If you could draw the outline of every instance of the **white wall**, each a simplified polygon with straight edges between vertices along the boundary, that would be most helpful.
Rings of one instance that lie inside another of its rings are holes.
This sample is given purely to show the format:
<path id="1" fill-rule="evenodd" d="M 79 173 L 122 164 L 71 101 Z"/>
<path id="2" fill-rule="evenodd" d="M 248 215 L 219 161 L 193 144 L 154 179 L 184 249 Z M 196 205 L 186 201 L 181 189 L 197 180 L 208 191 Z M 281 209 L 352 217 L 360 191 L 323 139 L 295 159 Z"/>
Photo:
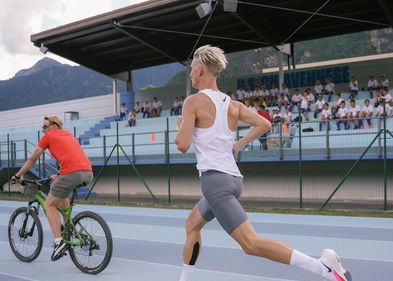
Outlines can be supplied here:
<path id="1" fill-rule="evenodd" d="M 105 95 L 87 98 L 73 100 L 62 102 L 29 107 L 5 111 L 0 111 L 0 128 L 22 127 L 33 124 L 41 123 L 44 116 L 53 115 L 57 115 L 64 119 L 64 113 L 68 111 L 75 111 L 79 112 L 79 119 L 92 119 L 106 116 L 110 116 L 114 114 L 114 107 L 113 94 Z M 69 116 L 67 116 L 67 120 L 69 120 Z"/>

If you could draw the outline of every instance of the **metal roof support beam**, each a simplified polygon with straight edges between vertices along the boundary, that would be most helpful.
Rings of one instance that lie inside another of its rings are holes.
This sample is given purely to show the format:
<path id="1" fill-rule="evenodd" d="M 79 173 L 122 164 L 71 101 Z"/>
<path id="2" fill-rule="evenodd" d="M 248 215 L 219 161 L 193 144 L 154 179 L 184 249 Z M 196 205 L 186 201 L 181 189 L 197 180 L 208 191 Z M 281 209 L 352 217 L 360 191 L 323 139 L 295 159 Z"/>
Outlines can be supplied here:
<path id="1" fill-rule="evenodd" d="M 123 28 L 123 25 L 115 21 L 112 22 L 112 23 L 115 29 L 116 29 L 135 40 L 145 45 L 155 51 L 161 54 L 166 57 L 171 59 L 175 62 L 177 62 L 183 65 L 186 65 L 181 61 L 180 61 L 176 58 L 157 48 L 147 42 L 132 34 Z"/>
<path id="2" fill-rule="evenodd" d="M 388 6 L 384 0 L 378 0 L 378 4 L 383 12 L 391 27 L 393 27 L 393 16 Z"/>
<path id="3" fill-rule="evenodd" d="M 382 27 L 390 27 L 390 25 L 383 23 L 377 22 L 358 19 L 334 15 L 321 13 L 316 13 L 314 14 L 318 16 L 323 16 L 325 17 L 339 19 L 351 21 L 363 23 L 376 25 Z M 313 15 L 314 13 L 315 12 L 312 12 L 296 9 L 282 7 L 257 3 L 253 3 L 244 1 L 239 1 L 238 3 L 247 5 L 256 6 L 274 9 L 300 13 Z"/>
<path id="4" fill-rule="evenodd" d="M 272 45 L 274 49 L 278 50 L 278 49 L 272 41 L 267 38 L 262 34 L 255 28 L 242 17 L 238 14 L 236 13 L 232 13 L 235 18 L 246 26 L 251 30 L 261 39 Z"/>

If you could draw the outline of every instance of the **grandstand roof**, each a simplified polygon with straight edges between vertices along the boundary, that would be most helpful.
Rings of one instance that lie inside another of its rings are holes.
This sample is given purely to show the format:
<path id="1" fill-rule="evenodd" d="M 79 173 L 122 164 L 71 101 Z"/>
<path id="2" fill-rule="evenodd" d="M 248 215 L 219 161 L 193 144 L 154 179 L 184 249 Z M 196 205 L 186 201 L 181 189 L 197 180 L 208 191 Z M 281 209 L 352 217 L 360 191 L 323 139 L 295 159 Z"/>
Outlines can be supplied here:
<path id="1" fill-rule="evenodd" d="M 256 0 L 238 1 L 237 12 L 224 12 L 222 4 L 229 0 L 212 0 L 213 13 L 200 19 L 195 8 L 206 0 L 151 0 L 146 2 L 116 10 L 32 35 L 30 40 L 38 47 L 45 46 L 51 52 L 107 75 L 127 80 L 121 73 L 126 73 L 130 70 L 178 61 L 182 63 L 190 58 L 195 46 L 207 44 L 221 46 L 227 53 L 312 39 L 361 31 L 384 28 L 393 26 L 393 1 L 385 0 L 372 1 L 368 0 Z M 196 44 L 201 33 L 200 41 Z"/>

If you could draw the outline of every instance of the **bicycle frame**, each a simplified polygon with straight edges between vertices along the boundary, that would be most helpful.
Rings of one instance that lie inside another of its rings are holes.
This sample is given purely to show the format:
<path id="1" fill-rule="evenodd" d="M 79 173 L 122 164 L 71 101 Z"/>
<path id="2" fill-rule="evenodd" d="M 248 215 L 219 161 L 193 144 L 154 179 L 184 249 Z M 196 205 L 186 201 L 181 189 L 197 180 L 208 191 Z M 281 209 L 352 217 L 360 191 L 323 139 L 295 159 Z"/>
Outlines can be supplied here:
<path id="1" fill-rule="evenodd" d="M 65 243 L 74 246 L 85 246 L 85 241 L 81 234 L 77 231 L 72 230 L 76 229 L 71 217 L 72 212 L 74 204 L 74 200 L 77 194 L 76 189 L 74 189 L 72 195 L 70 202 L 70 206 L 67 208 L 56 208 L 63 216 L 65 220 L 64 225 L 64 229 L 62 232 L 62 238 Z M 32 207 L 34 211 L 38 215 L 40 206 L 43 209 L 46 215 L 45 202 L 48 196 L 40 189 L 40 185 L 35 181 L 28 181 L 37 185 L 38 188 L 34 195 L 34 199 L 28 202 L 27 212 L 28 214 Z M 91 239 L 93 240 L 93 238 L 82 225 L 78 223 L 78 225 L 82 228 L 84 233 Z M 77 238 L 78 242 L 74 242 L 67 237 L 71 237 L 71 234 L 74 234 L 75 238 Z M 23 223 L 23 229 L 25 229 L 27 221 L 27 215 Z M 37 203 L 38 206 L 33 206 L 34 203 Z M 32 228 L 34 230 L 34 224 Z"/>

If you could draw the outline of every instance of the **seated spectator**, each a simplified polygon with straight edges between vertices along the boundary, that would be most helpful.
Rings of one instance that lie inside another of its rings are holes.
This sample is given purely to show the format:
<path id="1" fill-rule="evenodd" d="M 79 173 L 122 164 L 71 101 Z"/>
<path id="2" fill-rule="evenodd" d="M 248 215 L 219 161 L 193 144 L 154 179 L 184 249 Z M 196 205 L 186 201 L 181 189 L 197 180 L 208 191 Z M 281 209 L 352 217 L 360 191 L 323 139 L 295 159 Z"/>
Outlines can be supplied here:
<path id="1" fill-rule="evenodd" d="M 322 95 L 319 95 L 317 100 L 316 103 L 316 107 L 314 113 L 314 118 L 316 119 L 318 118 L 318 114 L 322 112 L 325 102 Z"/>
<path id="2" fill-rule="evenodd" d="M 326 95 L 328 95 L 328 102 L 332 101 L 331 100 L 331 98 L 334 94 L 335 96 L 335 86 L 333 82 L 329 79 L 326 79 L 325 92 Z"/>
<path id="3" fill-rule="evenodd" d="M 371 119 L 373 117 L 374 109 L 372 105 L 371 105 L 369 100 L 367 98 L 364 102 L 364 105 L 361 112 L 361 118 L 365 118 L 368 124 L 368 128 L 372 128 Z M 363 120 L 360 125 L 361 128 L 363 128 Z"/>
<path id="4" fill-rule="evenodd" d="M 349 129 L 352 122 L 354 123 L 354 129 L 359 129 L 360 125 L 359 127 L 360 109 L 360 108 L 356 103 L 356 101 L 352 99 L 350 102 L 349 113 L 349 120 L 348 129 Z"/>
<path id="5" fill-rule="evenodd" d="M 140 105 L 139 101 L 136 101 L 136 103 L 134 107 L 134 110 L 136 114 L 142 111 L 142 109 Z"/>
<path id="6" fill-rule="evenodd" d="M 293 123 L 293 117 L 292 113 L 290 109 L 290 107 L 285 107 L 285 111 L 283 117 L 283 123 L 288 126 L 288 129 Z"/>
<path id="7" fill-rule="evenodd" d="M 348 128 L 348 110 L 346 107 L 345 101 L 342 101 L 340 104 L 340 108 L 338 109 L 336 125 L 337 125 L 337 130 L 342 130 L 340 129 L 340 125 L 342 122 L 344 126 L 344 130 L 347 130 Z"/>
<path id="8" fill-rule="evenodd" d="M 280 91 L 280 95 L 282 96 L 283 95 L 287 97 L 288 100 L 289 96 L 289 90 L 286 85 L 285 83 L 282 83 Z"/>
<path id="9" fill-rule="evenodd" d="M 151 108 L 150 117 L 160 117 L 160 114 L 162 109 L 162 105 L 161 100 L 160 102 L 156 96 L 155 98 L 154 96 L 153 101 Z"/>
<path id="10" fill-rule="evenodd" d="M 375 90 L 374 93 L 374 108 L 377 108 L 382 102 L 382 100 L 380 90 Z"/>
<path id="11" fill-rule="evenodd" d="M 143 105 L 143 118 L 145 118 L 147 116 L 148 119 L 150 116 L 150 114 L 151 104 L 149 100 L 146 100 L 144 104 Z"/>
<path id="12" fill-rule="evenodd" d="M 335 97 L 336 100 L 335 103 L 332 107 L 332 119 L 336 119 L 338 110 L 339 110 L 341 103 L 344 100 L 341 97 L 341 93 L 337 93 Z"/>
<path id="13" fill-rule="evenodd" d="M 351 80 L 349 84 L 349 89 L 351 93 L 350 95 L 352 99 L 355 99 L 356 95 L 357 97 L 358 91 L 358 82 L 355 77 L 356 76 L 351 76 Z"/>
<path id="14" fill-rule="evenodd" d="M 387 79 L 385 74 L 383 74 L 381 75 L 380 88 L 383 89 L 388 89 L 389 87 L 389 80 Z"/>
<path id="15" fill-rule="evenodd" d="M 370 99 L 374 98 L 373 97 L 373 95 L 374 91 L 378 88 L 378 81 L 372 76 L 374 75 L 370 75 L 368 82 L 367 87 L 368 90 L 370 95 Z"/>
<path id="16" fill-rule="evenodd" d="M 315 98 L 311 91 L 312 90 L 308 88 L 306 91 L 307 91 L 307 99 L 309 107 L 309 109 L 311 105 L 315 102 Z"/>
<path id="17" fill-rule="evenodd" d="M 292 104 L 291 108 L 296 106 L 300 106 L 300 105 L 302 98 L 298 89 L 295 89 L 293 96 L 292 94 L 291 102 L 291 106 Z"/>
<path id="18" fill-rule="evenodd" d="M 258 114 L 260 115 L 266 119 L 270 122 L 272 122 L 272 120 L 268 111 L 266 110 L 264 105 L 262 105 L 259 107 Z M 259 137 L 258 139 L 262 146 L 263 150 L 267 150 L 268 149 L 267 142 L 267 137 L 270 132 L 267 132 Z"/>
<path id="19" fill-rule="evenodd" d="M 323 86 L 320 82 L 320 80 L 316 80 L 316 83 L 314 87 L 314 92 L 316 96 L 322 95 L 323 94 L 323 90 L 324 90 Z"/>
<path id="20" fill-rule="evenodd" d="M 385 89 L 382 89 L 382 94 L 381 99 L 386 103 L 390 103 L 392 101 L 392 97 L 389 93 L 387 88 L 383 88 Z"/>
<path id="21" fill-rule="evenodd" d="M 282 94 L 277 102 L 277 103 L 280 108 L 285 107 L 289 105 L 289 102 L 288 97 L 283 94 Z"/>
<path id="22" fill-rule="evenodd" d="M 278 126 L 279 125 L 276 125 L 280 123 L 282 119 L 282 115 L 279 110 L 279 108 L 275 107 L 274 109 L 273 107 L 272 114 L 272 118 L 273 130 L 278 132 Z"/>
<path id="23" fill-rule="evenodd" d="M 300 104 L 300 108 L 301 112 L 303 115 L 306 121 L 309 121 L 308 112 L 309 108 L 309 104 L 307 99 L 308 93 L 307 91 L 304 91 L 302 99 Z"/>
<path id="24" fill-rule="evenodd" d="M 172 107 L 170 113 L 171 116 L 175 115 L 176 116 L 180 115 L 181 105 L 181 103 L 178 97 L 176 97 Z"/>
<path id="25" fill-rule="evenodd" d="M 273 85 L 272 83 L 271 88 L 269 92 L 270 98 L 270 103 L 267 105 L 272 106 L 276 106 L 278 105 L 277 102 L 279 98 L 279 90 L 274 83 Z"/>
<path id="26" fill-rule="evenodd" d="M 377 117 L 380 119 L 384 117 L 382 116 L 391 116 L 392 114 L 392 108 L 389 103 L 383 104 L 385 103 L 382 103 L 378 106 L 377 111 Z M 384 104 L 385 106 L 385 115 L 384 112 Z"/>
<path id="27" fill-rule="evenodd" d="M 252 100 L 248 102 L 249 106 L 248 105 L 248 109 L 256 113 L 258 113 L 257 103 Z"/>
<path id="28" fill-rule="evenodd" d="M 329 104 L 328 103 L 324 103 L 323 108 L 321 112 L 321 121 L 319 125 L 319 131 L 323 131 L 322 130 L 323 125 L 327 125 L 327 130 L 330 130 L 331 111 L 329 108 Z"/>
<path id="29" fill-rule="evenodd" d="M 125 119 L 127 114 L 128 114 L 128 108 L 126 104 L 127 103 L 122 103 L 120 109 L 120 120 L 124 120 Z"/>
<path id="30" fill-rule="evenodd" d="M 243 102 L 245 96 L 245 92 L 243 88 L 241 86 L 236 92 L 237 101 L 242 102 Z"/>
<path id="31" fill-rule="evenodd" d="M 136 112 L 137 111 L 133 110 L 129 112 L 128 119 L 128 123 L 129 127 L 131 127 L 135 126 L 136 122 Z"/>

